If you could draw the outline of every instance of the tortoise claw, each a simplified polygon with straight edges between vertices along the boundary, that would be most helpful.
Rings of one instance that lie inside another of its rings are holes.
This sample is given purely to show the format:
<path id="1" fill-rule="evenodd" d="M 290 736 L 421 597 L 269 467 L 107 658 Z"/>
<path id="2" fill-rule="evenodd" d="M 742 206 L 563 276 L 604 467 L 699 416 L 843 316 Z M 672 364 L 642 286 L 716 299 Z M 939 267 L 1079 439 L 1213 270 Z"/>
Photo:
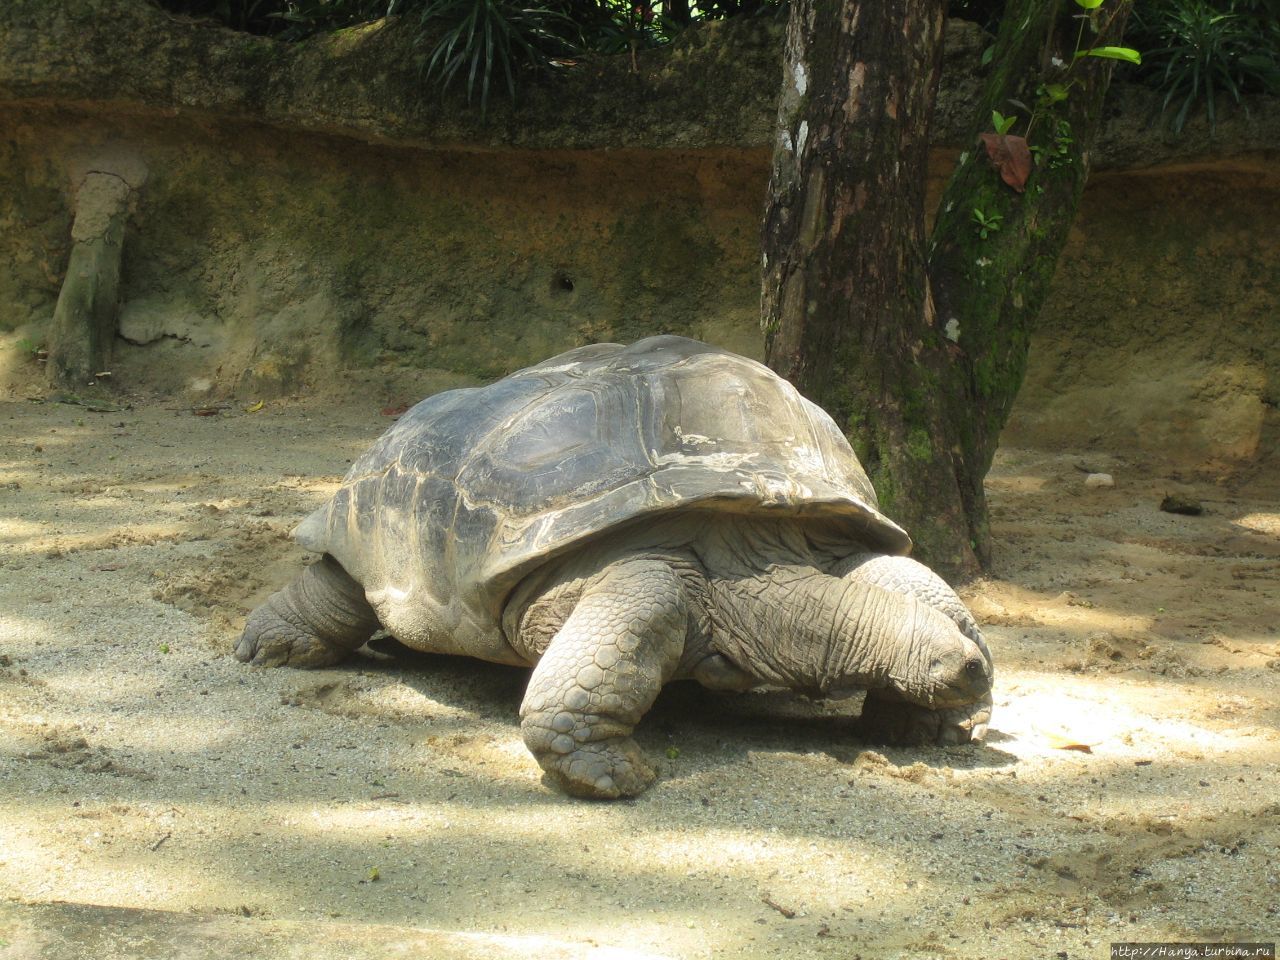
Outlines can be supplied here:
<path id="1" fill-rule="evenodd" d="M 578 797 L 605 799 L 634 796 L 646 790 L 656 779 L 656 775 L 638 745 L 630 738 L 620 738 L 582 744 L 570 753 L 562 755 L 544 754 L 539 757 L 548 781 L 565 792 Z"/>

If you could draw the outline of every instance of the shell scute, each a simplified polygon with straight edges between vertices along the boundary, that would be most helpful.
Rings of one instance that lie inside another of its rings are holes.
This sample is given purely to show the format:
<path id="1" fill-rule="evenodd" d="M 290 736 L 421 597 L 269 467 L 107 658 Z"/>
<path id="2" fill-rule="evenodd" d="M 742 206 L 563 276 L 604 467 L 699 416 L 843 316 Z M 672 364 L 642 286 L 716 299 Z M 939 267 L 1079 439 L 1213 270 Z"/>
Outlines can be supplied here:
<path id="1" fill-rule="evenodd" d="M 634 391 L 623 390 L 610 382 L 585 382 L 565 384 L 503 424 L 502 428 L 479 445 L 458 475 L 459 491 L 469 502 L 498 505 L 515 517 L 533 515 L 565 503 L 582 501 L 652 472 L 653 466 L 639 441 Z"/>

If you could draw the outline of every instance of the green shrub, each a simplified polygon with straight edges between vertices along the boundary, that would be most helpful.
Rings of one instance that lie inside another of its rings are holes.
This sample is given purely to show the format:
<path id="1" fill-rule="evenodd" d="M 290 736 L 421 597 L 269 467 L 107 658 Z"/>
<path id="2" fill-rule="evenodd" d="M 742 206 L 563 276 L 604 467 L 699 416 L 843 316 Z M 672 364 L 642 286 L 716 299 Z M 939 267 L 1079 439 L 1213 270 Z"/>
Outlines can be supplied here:
<path id="1" fill-rule="evenodd" d="M 1212 130 L 1216 128 L 1218 97 L 1225 92 L 1238 104 L 1244 91 L 1280 92 L 1280 1 L 1268 0 L 1229 0 L 1220 3 L 1209 0 L 1163 0 L 1136 6 L 1128 41 L 1144 50 L 1145 77 L 1164 93 L 1162 114 L 1176 107 L 1171 127 L 1180 133 L 1193 108 L 1202 103 Z"/>
<path id="2" fill-rule="evenodd" d="M 748 15 L 779 8 L 777 0 L 538 0 L 152 0 L 160 6 L 176 13 L 213 20 L 231 28 L 292 41 L 391 15 L 400 15 L 417 29 L 425 79 L 443 91 L 461 82 L 470 101 L 478 98 L 482 112 L 487 109 L 492 88 L 500 85 L 514 100 L 521 71 L 547 67 L 559 60 L 591 53 L 615 54 L 666 43 L 683 28 L 699 20 Z"/>
<path id="3" fill-rule="evenodd" d="M 468 101 L 472 101 L 478 92 L 482 115 L 487 111 L 490 93 L 496 73 L 504 82 L 508 94 L 514 101 L 517 90 L 517 73 L 521 68 L 546 66 L 556 55 L 571 55 L 575 50 L 573 21 L 563 12 L 547 6 L 526 6 L 504 0 L 430 0 L 422 4 L 418 17 L 420 41 L 429 46 L 424 63 L 424 75 L 443 89 L 448 89 L 460 78 L 464 78 Z"/>

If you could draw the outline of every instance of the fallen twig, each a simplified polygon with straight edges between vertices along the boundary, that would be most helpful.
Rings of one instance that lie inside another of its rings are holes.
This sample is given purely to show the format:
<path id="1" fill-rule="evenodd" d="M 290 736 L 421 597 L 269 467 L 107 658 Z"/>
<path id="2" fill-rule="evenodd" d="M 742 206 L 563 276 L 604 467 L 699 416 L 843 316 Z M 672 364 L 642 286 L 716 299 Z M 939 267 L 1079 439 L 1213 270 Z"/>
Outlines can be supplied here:
<path id="1" fill-rule="evenodd" d="M 763 903 L 781 914 L 784 918 L 791 919 L 797 915 L 795 910 L 780 904 L 773 900 L 769 893 L 764 893 L 761 898 Z"/>

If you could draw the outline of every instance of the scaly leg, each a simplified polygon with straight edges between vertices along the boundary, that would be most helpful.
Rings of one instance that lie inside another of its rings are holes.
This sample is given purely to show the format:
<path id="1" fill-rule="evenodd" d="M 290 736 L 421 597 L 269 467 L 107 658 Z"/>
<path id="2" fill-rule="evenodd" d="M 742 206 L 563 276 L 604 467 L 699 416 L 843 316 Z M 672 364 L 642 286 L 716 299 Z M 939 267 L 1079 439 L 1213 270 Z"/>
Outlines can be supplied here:
<path id="1" fill-rule="evenodd" d="M 587 588 L 541 658 L 532 675 L 521 709 L 523 737 L 550 781 L 572 795 L 609 798 L 639 794 L 656 776 L 630 734 L 679 663 L 687 632 L 689 612 L 679 577 L 662 561 L 636 559 L 613 564 Z"/>
<path id="2" fill-rule="evenodd" d="M 306 568 L 298 580 L 276 593 L 251 613 L 235 650 L 236 659 L 264 666 L 323 667 L 339 662 L 363 644 L 379 626 L 376 615 L 366 600 L 363 588 L 332 558 L 327 555 Z"/>

